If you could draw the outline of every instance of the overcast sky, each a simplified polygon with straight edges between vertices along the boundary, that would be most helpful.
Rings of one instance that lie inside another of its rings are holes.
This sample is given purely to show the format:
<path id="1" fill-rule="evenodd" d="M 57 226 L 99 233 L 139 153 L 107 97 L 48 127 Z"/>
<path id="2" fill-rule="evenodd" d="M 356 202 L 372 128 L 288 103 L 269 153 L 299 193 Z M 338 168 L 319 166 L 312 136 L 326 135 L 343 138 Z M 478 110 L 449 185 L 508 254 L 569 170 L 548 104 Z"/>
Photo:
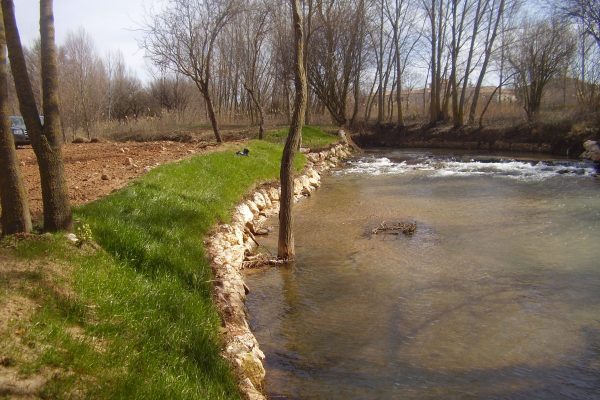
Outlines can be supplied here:
<path id="1" fill-rule="evenodd" d="M 105 56 L 110 51 L 121 50 L 128 66 L 135 70 L 141 78 L 146 78 L 148 74 L 147 64 L 143 57 L 144 51 L 139 49 L 136 39 L 140 38 L 140 32 L 135 31 L 142 23 L 147 12 L 160 4 L 162 0 L 55 0 L 54 5 L 56 32 L 58 45 L 62 44 L 68 32 L 77 30 L 81 26 L 91 35 L 101 56 Z M 39 35 L 39 0 L 15 0 L 15 6 L 22 42 L 29 46 Z"/>

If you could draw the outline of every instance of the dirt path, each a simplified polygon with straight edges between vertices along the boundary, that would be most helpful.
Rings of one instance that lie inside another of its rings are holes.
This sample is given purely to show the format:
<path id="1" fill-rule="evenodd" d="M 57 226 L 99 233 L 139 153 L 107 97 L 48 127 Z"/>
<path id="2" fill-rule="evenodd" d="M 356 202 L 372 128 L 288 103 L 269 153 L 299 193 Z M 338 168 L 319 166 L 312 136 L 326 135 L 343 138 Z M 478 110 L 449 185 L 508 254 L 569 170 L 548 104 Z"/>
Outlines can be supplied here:
<path id="1" fill-rule="evenodd" d="M 197 154 L 218 150 L 234 149 L 241 146 L 240 142 L 232 142 L 218 146 L 213 143 L 202 142 L 186 143 L 163 141 L 141 143 L 135 142 L 117 142 L 73 144 L 68 144 L 63 147 L 63 153 L 70 197 L 73 205 L 80 205 L 102 197 L 117 189 L 124 187 L 129 181 L 142 175 L 155 166 L 190 157 Z M 28 193 L 31 212 L 34 220 L 39 220 L 42 214 L 42 198 L 38 166 L 32 149 L 28 146 L 17 151 L 23 176 Z"/>

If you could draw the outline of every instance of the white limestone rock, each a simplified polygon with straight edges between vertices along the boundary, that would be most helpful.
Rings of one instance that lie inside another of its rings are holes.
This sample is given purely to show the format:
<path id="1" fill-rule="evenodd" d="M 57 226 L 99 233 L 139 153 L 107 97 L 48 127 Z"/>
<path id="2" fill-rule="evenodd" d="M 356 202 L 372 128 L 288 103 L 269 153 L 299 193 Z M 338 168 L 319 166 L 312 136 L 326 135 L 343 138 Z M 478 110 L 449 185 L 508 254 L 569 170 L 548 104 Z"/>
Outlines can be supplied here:
<path id="1" fill-rule="evenodd" d="M 252 201 L 247 199 L 246 204 L 251 211 L 253 215 L 253 218 L 260 213 L 260 211 L 256 204 Z"/>
<path id="2" fill-rule="evenodd" d="M 295 178 L 293 183 L 294 185 L 294 189 L 293 194 L 296 195 L 297 195 L 301 194 L 303 187 L 302 182 L 299 178 Z"/>
<path id="3" fill-rule="evenodd" d="M 265 202 L 265 208 L 267 208 L 271 207 L 272 203 L 270 197 L 268 193 L 265 189 L 263 189 L 259 190 L 259 192 L 262 196 Z"/>
<path id="4" fill-rule="evenodd" d="M 268 189 L 269 195 L 269 196 L 272 201 L 279 201 L 280 197 L 280 189 L 272 187 Z"/>
<path id="5" fill-rule="evenodd" d="M 256 192 L 253 197 L 252 200 L 259 210 L 262 210 L 266 208 L 267 206 L 267 204 L 264 197 L 263 196 L 260 192 Z"/>
<path id="6" fill-rule="evenodd" d="M 252 211 L 246 203 L 242 203 L 236 207 L 235 212 L 233 218 L 234 221 L 238 221 L 244 226 L 254 218 L 254 215 Z"/>
<path id="7" fill-rule="evenodd" d="M 583 146 L 585 150 L 585 152 L 580 157 L 585 158 L 593 161 L 599 164 L 600 160 L 600 146 L 597 141 L 590 140 L 588 140 L 584 142 Z"/>

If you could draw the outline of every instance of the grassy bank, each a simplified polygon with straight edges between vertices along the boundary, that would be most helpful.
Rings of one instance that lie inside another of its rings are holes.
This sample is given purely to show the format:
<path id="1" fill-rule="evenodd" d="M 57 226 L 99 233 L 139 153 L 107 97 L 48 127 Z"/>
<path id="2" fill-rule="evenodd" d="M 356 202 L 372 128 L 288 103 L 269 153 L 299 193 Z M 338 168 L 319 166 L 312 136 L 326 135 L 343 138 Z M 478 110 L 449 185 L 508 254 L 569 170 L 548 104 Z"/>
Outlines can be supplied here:
<path id="1" fill-rule="evenodd" d="M 321 128 L 312 126 L 304 126 L 302 133 L 302 146 L 310 148 L 314 150 L 324 148 L 337 141 L 337 139 L 333 140 L 331 135 L 326 134 Z M 288 129 L 278 129 L 280 130 L 268 131 L 265 135 L 265 140 L 270 142 L 284 144 L 288 133 Z"/>
<path id="2" fill-rule="evenodd" d="M 251 156 L 241 157 L 229 152 L 212 153 L 155 169 L 123 190 L 75 211 L 81 226 L 90 226 L 94 241 L 79 248 L 67 243 L 61 235 L 46 235 L 23 239 L 9 238 L 3 240 L 1 248 L 0 301 L 7 323 L 0 331 L 1 365 L 0 372 L 17 380 L 35 379 L 38 383 L 36 395 L 52 398 L 233 399 L 238 397 L 235 381 L 220 354 L 219 328 L 220 321 L 211 300 L 212 274 L 204 253 L 202 239 L 215 223 L 228 220 L 231 208 L 257 183 L 278 177 L 281 144 L 253 141 L 247 144 Z M 305 137 L 305 144 L 337 141 L 334 137 L 315 131 Z M 300 169 L 306 159 L 300 154 L 296 166 Z M 0 397 L 15 394 L 0 388 Z"/>

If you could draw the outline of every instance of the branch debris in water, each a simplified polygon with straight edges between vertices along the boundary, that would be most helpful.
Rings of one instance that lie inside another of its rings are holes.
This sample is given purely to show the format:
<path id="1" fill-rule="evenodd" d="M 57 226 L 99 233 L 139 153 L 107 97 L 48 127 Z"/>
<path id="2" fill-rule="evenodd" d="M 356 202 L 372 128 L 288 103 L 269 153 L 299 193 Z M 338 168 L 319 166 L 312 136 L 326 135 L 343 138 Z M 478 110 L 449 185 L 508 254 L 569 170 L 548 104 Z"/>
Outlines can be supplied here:
<path id="1" fill-rule="evenodd" d="M 410 236 L 416 232 L 417 226 L 415 222 L 400 222 L 388 225 L 384 220 L 380 225 L 373 229 L 372 229 L 371 233 L 376 235 L 380 233 L 387 234 L 398 235 L 401 233 L 405 235 Z"/>
<path id="2" fill-rule="evenodd" d="M 275 266 L 288 264 L 292 260 L 286 260 L 277 258 L 267 254 L 258 254 L 253 256 L 247 256 L 242 265 L 242 269 L 252 269 L 259 268 L 267 266 Z"/>

